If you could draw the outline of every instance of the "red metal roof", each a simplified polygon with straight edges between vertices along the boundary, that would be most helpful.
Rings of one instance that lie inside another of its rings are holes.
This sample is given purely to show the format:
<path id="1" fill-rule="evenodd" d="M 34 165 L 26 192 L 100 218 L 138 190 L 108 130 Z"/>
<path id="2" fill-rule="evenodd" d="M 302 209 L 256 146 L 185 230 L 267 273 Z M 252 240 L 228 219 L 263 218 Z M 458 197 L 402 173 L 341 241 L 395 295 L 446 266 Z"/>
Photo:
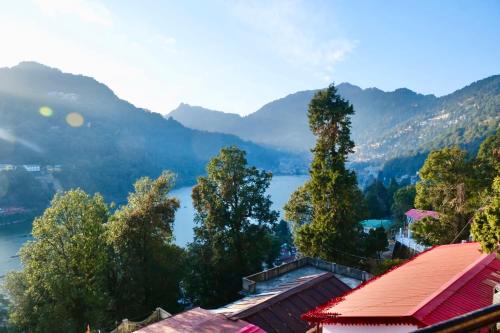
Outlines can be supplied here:
<path id="1" fill-rule="evenodd" d="M 341 297 L 303 315 L 303 319 L 310 322 L 364 324 L 413 324 L 419 326 L 427 326 L 483 307 L 492 303 L 493 285 L 500 282 L 500 261 L 494 255 L 481 254 L 479 243 L 466 243 L 438 246 L 420 254 L 404 264 L 384 274 L 369 281 Z"/>
<path id="2" fill-rule="evenodd" d="M 431 217 L 437 219 L 439 218 L 439 213 L 434 211 L 423 210 L 417 209 L 411 209 L 405 213 L 405 215 L 412 218 L 417 221 L 422 219 L 426 217 Z"/>
<path id="3" fill-rule="evenodd" d="M 327 301 L 333 297 L 338 296 L 349 290 L 351 288 L 335 277 L 333 273 L 327 272 L 281 293 L 267 297 L 257 297 L 255 304 L 237 313 L 230 314 L 230 319 L 241 319 L 254 324 L 263 329 L 268 333 L 291 332 L 306 332 L 309 328 L 306 322 L 300 319 L 301 314 Z"/>
<path id="4" fill-rule="evenodd" d="M 144 333 L 183 333 L 187 332 L 206 333 L 264 333 L 266 332 L 254 325 L 242 320 L 232 320 L 228 319 L 222 315 L 218 315 L 201 308 L 194 308 L 194 309 L 187 311 L 145 327 L 135 332 Z"/>

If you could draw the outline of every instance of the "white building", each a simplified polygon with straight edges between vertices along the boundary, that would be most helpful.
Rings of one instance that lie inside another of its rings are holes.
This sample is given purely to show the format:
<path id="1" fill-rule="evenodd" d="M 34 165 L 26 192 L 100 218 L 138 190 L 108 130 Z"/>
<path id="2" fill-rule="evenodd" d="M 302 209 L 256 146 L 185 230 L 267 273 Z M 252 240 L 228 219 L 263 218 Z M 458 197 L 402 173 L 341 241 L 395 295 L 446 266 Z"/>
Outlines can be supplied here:
<path id="1" fill-rule="evenodd" d="M 430 217 L 435 219 L 439 219 L 439 214 L 434 211 L 423 210 L 417 209 L 411 209 L 405 213 L 407 219 L 403 228 L 401 228 L 395 238 L 396 241 L 409 248 L 417 252 L 421 252 L 428 248 L 414 240 L 412 236 L 411 227 L 414 222 L 422 220 L 423 218 Z"/>
<path id="2" fill-rule="evenodd" d="M 30 164 L 26 164 L 24 165 L 21 166 L 27 171 L 30 172 L 39 172 L 41 171 L 41 167 L 40 165 Z"/>

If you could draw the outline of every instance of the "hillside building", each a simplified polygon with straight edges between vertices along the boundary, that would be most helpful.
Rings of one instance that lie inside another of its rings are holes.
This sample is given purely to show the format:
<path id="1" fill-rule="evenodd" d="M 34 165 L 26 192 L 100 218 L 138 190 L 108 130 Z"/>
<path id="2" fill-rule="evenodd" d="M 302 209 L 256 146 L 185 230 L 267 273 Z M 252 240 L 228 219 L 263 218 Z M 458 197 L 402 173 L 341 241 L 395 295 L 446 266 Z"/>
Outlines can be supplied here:
<path id="1" fill-rule="evenodd" d="M 453 318 L 492 305 L 495 286 L 500 282 L 500 261 L 495 254 L 481 254 L 479 243 L 462 243 L 435 247 L 420 254 L 404 264 L 382 275 L 367 282 L 340 297 L 334 298 L 322 306 L 304 314 L 302 318 L 317 327 L 317 332 L 330 333 L 381 332 L 409 332 Z"/>
<path id="2" fill-rule="evenodd" d="M 411 226 L 414 222 L 422 220 L 424 218 L 428 217 L 436 219 L 439 219 L 439 213 L 434 211 L 415 209 L 411 209 L 405 213 L 406 219 L 404 226 L 399 231 L 396 235 L 395 240 L 404 246 L 410 249 L 415 252 L 421 252 L 429 248 L 419 243 L 413 239 L 411 230 Z"/>

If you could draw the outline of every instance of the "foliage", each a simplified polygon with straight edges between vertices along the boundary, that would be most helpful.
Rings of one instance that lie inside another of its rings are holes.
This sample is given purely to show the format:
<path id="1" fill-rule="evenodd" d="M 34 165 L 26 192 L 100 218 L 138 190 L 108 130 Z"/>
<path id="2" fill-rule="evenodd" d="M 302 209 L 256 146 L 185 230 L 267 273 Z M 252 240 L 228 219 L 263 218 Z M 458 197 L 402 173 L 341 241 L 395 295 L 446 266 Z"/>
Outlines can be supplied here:
<path id="1" fill-rule="evenodd" d="M 313 218 L 313 209 L 311 195 L 306 183 L 293 192 L 284 207 L 285 215 L 285 219 L 291 222 L 292 227 L 292 231 L 296 232 L 299 228 L 303 226 L 311 223 Z"/>
<path id="2" fill-rule="evenodd" d="M 403 259 L 385 259 L 387 260 L 377 261 L 375 265 L 371 270 L 371 273 L 377 276 L 382 274 L 399 265 L 400 265 L 406 261 Z"/>
<path id="3" fill-rule="evenodd" d="M 391 209 L 392 214 L 398 225 L 402 225 L 405 219 L 405 213 L 410 209 L 414 207 L 414 203 L 416 195 L 416 190 L 414 185 L 408 185 L 397 190 L 394 194 L 393 199 L 393 203 Z"/>
<path id="4" fill-rule="evenodd" d="M 498 251 L 500 243 L 500 176 L 497 176 L 494 180 L 492 187 L 492 192 L 483 208 L 477 211 L 474 216 L 471 228 L 471 233 L 474 239 L 475 240 L 481 243 L 483 251 L 488 252 Z"/>
<path id="5" fill-rule="evenodd" d="M 368 218 L 384 218 L 390 216 L 390 207 L 392 202 L 392 198 L 388 190 L 380 180 L 376 180 L 365 189 L 364 195 L 364 199 L 365 203 L 368 213 Z M 391 186 L 394 187 L 394 183 L 391 183 Z"/>
<path id="6" fill-rule="evenodd" d="M 358 209 L 362 200 L 362 195 L 358 188 L 355 173 L 346 169 L 345 164 L 348 154 L 353 152 L 354 144 L 350 137 L 351 117 L 354 111 L 352 106 L 338 95 L 335 87 L 331 84 L 327 89 L 318 91 L 310 102 L 308 114 L 310 129 L 317 139 L 316 145 L 312 151 L 314 156 L 310 169 L 310 180 L 293 194 L 285 207 L 286 215 L 294 225 L 294 239 L 299 251 L 304 255 L 315 256 L 328 260 L 347 262 L 352 259 L 338 252 L 351 252 L 355 250 L 359 231 L 358 223 L 361 215 Z"/>
<path id="7" fill-rule="evenodd" d="M 182 249 L 173 244 L 173 228 L 175 213 L 179 206 L 179 200 L 168 195 L 174 183 L 174 176 L 169 172 L 164 172 L 158 178 L 153 180 L 147 177 L 140 178 L 134 185 L 135 191 L 129 194 L 127 204 L 119 208 L 111 217 L 108 228 L 107 238 L 112 248 L 113 264 L 114 270 L 110 285 L 114 302 L 114 309 L 118 317 L 114 319 L 133 318 L 144 315 L 157 307 L 161 307 L 173 311 L 179 310 L 178 301 L 180 297 L 180 281 L 182 277 L 184 259 L 184 254 Z"/>
<path id="8" fill-rule="evenodd" d="M 484 188 L 489 189 L 495 177 L 500 174 L 500 130 L 497 130 L 495 135 L 493 135 L 484 140 L 479 149 L 476 159 L 475 167 L 477 171 L 476 179 L 480 182 L 480 187 Z"/>
<path id="9" fill-rule="evenodd" d="M 280 220 L 279 223 L 275 224 L 272 228 L 272 231 L 274 236 L 277 240 L 280 245 L 285 245 L 285 244 L 289 247 L 293 245 L 293 237 L 290 231 L 290 228 L 289 223 L 284 220 Z"/>
<path id="10" fill-rule="evenodd" d="M 450 222 L 445 215 L 441 215 L 439 219 L 435 219 L 431 217 L 427 217 L 422 219 L 423 220 L 413 222 L 411 226 L 412 236 L 415 240 L 421 244 L 428 246 L 444 244 L 448 244 L 455 238 L 458 232 L 455 228 L 450 228 Z"/>
<path id="11" fill-rule="evenodd" d="M 270 197 L 265 193 L 270 183 L 272 174 L 247 166 L 246 153 L 234 147 L 223 148 L 218 156 L 214 157 L 207 165 L 207 176 L 198 178 L 197 184 L 192 191 L 193 204 L 196 211 L 196 223 L 194 241 L 189 246 L 188 262 L 190 269 L 186 283 L 188 294 L 194 303 L 207 307 L 217 306 L 236 299 L 241 288 L 241 277 L 260 271 L 264 262 L 271 264 L 278 254 L 277 247 L 273 245 L 273 237 L 271 231 L 277 220 L 278 213 L 272 210 Z"/>
<path id="12" fill-rule="evenodd" d="M 105 223 L 108 217 L 108 208 L 101 195 L 89 196 L 80 189 L 57 194 L 52 201 L 51 205 L 40 218 L 34 219 L 32 235 L 34 239 L 23 246 L 20 252 L 23 268 L 20 272 L 11 272 L 6 277 L 6 288 L 11 302 L 10 321 L 19 330 L 29 332 L 82 332 L 87 324 L 98 326 L 106 321 L 107 294 L 106 289 L 106 272 L 108 264 L 108 255 L 105 239 Z"/>
<path id="13" fill-rule="evenodd" d="M 415 207 L 439 212 L 440 216 L 438 220 L 427 219 L 413 225 L 413 234 L 416 239 L 426 244 L 445 244 L 467 238 L 468 231 L 462 232 L 456 240 L 455 237 L 466 225 L 476 206 L 477 185 L 475 182 L 472 164 L 467 158 L 467 153 L 456 147 L 452 147 L 431 152 L 420 171 L 421 181 L 417 183 L 416 190 Z"/>
<path id="14" fill-rule="evenodd" d="M 389 245 L 386 232 L 384 228 L 380 226 L 375 229 L 371 229 L 368 234 L 365 241 L 366 242 L 365 249 L 365 255 L 369 257 L 375 254 L 380 259 L 382 252 L 387 250 Z"/>
<path id="15" fill-rule="evenodd" d="M 22 207 L 26 207 L 38 209 L 46 207 L 50 201 L 54 193 L 53 189 L 43 185 L 33 175 L 22 168 L 17 168 L 16 170 L 8 171 L 0 171 L 0 206 L 5 207 L 13 206 Z"/>

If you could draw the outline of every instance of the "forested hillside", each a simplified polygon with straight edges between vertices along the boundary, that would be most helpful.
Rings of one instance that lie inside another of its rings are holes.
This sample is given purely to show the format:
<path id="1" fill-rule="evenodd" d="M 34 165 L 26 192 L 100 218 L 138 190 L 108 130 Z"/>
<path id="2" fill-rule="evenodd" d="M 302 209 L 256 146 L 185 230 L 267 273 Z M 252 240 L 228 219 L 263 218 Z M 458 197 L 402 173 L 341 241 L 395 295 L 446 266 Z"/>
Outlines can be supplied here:
<path id="1" fill-rule="evenodd" d="M 338 84 L 338 93 L 353 104 L 355 113 L 352 119 L 353 137 L 356 144 L 356 153 L 351 157 L 352 161 L 388 160 L 398 157 L 412 156 L 420 152 L 450 144 L 457 144 L 476 149 L 479 142 L 494 131 L 498 125 L 500 117 L 500 74 L 476 82 L 451 94 L 441 97 L 419 94 L 405 88 L 397 89 L 391 92 L 386 92 L 376 88 L 363 89 L 347 83 Z M 314 90 L 295 93 L 267 104 L 257 111 L 245 117 L 212 111 L 183 104 L 168 115 L 189 127 L 211 131 L 235 134 L 245 139 L 295 151 L 308 151 L 312 146 L 313 138 L 308 129 L 306 115 L 307 106 L 315 92 Z"/>
<path id="2" fill-rule="evenodd" d="M 162 170 L 168 169 L 177 173 L 177 185 L 192 184 L 197 176 L 203 174 L 206 162 L 224 146 L 236 145 L 247 151 L 249 160 L 255 165 L 275 172 L 292 173 L 303 167 L 301 160 L 295 155 L 266 148 L 231 135 L 205 132 L 186 128 L 173 119 L 166 119 L 160 115 L 137 107 L 119 98 L 106 86 L 89 77 L 69 74 L 35 63 L 27 62 L 14 67 L 0 69 L 0 164 L 14 164 L 61 165 L 62 171 L 54 175 L 64 188 L 81 187 L 90 193 L 101 192 L 109 199 L 120 201 L 124 199 L 134 180 L 142 176 L 158 176 Z"/>
<path id="3" fill-rule="evenodd" d="M 355 111 L 352 121 L 352 136 L 356 145 L 355 153 L 349 158 L 360 175 L 370 173 L 369 169 L 382 169 L 387 176 L 413 175 L 421 166 L 428 152 L 433 149 L 453 145 L 458 145 L 474 152 L 485 137 L 494 133 L 500 122 L 500 74 L 479 81 L 446 96 L 422 95 L 405 88 L 389 92 L 374 88 L 365 89 L 346 83 L 339 84 L 337 88 L 340 95 L 352 103 Z M 218 112 L 182 104 L 168 115 L 189 127 L 211 131 L 236 134 L 245 139 L 292 151 L 308 151 L 315 141 L 308 128 L 306 114 L 307 107 L 315 91 L 311 90 L 295 93 L 267 104 L 254 113 L 244 117 L 232 114 Z"/>

